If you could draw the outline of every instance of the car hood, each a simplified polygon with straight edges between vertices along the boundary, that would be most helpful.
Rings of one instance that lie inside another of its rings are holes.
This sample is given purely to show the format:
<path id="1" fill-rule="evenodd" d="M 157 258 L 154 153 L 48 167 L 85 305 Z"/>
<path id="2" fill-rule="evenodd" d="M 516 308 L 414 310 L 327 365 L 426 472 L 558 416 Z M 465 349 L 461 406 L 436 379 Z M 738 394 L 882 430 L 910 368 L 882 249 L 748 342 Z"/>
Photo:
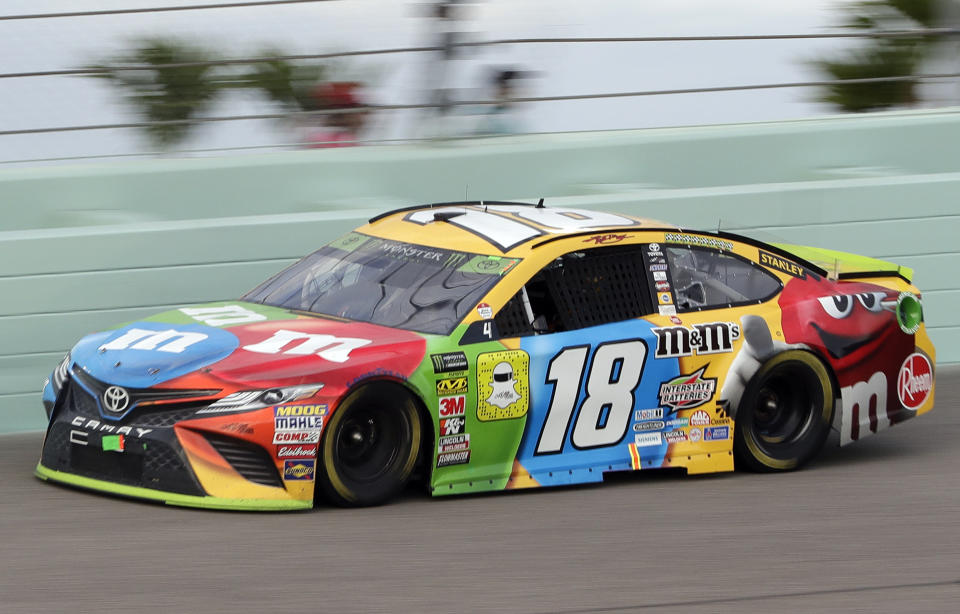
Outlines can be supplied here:
<path id="1" fill-rule="evenodd" d="M 202 304 L 173 310 L 111 330 L 84 337 L 71 351 L 72 362 L 91 376 L 109 384 L 132 388 L 163 387 L 209 387 L 212 379 L 239 385 L 282 385 L 315 382 L 320 376 L 326 381 L 332 376 L 345 386 L 372 373 L 388 374 L 401 379 L 408 377 L 422 360 L 425 352 L 425 339 L 417 333 L 372 324 L 305 315 L 282 309 L 244 302 Z"/>

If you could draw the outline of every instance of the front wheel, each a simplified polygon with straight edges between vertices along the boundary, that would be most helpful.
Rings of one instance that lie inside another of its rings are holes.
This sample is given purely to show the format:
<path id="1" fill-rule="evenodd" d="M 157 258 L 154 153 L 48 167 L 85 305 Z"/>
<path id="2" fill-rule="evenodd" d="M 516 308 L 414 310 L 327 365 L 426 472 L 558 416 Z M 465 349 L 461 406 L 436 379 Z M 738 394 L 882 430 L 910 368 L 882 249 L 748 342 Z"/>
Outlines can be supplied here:
<path id="1" fill-rule="evenodd" d="M 367 385 L 351 393 L 335 411 L 326 427 L 319 454 L 321 467 L 318 472 L 318 486 L 333 503 L 344 506 L 368 506 L 381 504 L 397 494 L 407 482 L 413 470 L 421 444 L 422 429 L 416 402 L 406 390 L 395 384 L 380 382 Z"/>
<path id="2" fill-rule="evenodd" d="M 778 354 L 763 364 L 748 384 L 737 410 L 734 449 L 737 461 L 746 468 L 763 472 L 786 471 L 800 468 L 817 454 L 829 434 L 834 413 L 834 390 L 827 367 L 814 355 L 808 351 L 790 350 Z"/>

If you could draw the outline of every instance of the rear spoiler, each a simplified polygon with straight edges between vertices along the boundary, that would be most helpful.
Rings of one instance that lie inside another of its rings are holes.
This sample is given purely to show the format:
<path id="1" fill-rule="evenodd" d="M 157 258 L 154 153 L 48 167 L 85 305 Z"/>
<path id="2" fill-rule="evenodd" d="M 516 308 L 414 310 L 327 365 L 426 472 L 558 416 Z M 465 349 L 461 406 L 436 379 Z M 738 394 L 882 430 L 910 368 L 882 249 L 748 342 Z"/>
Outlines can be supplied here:
<path id="1" fill-rule="evenodd" d="M 882 260 L 844 252 L 806 246 L 778 243 L 771 244 L 796 257 L 810 262 L 829 272 L 830 276 L 839 279 L 854 279 L 874 277 L 898 277 L 912 284 L 913 269 Z"/>

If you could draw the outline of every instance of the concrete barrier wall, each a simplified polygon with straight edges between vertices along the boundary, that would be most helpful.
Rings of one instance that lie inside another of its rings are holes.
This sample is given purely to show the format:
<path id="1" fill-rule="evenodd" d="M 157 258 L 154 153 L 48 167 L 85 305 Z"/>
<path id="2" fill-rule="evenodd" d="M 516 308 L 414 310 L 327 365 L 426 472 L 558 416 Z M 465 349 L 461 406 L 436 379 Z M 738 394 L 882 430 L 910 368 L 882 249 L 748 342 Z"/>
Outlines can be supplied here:
<path id="1" fill-rule="evenodd" d="M 235 297 L 294 260 L 386 209 L 413 204 L 468 199 L 547 199 L 547 205 L 603 209 L 653 217 L 691 227 L 721 228 L 757 236 L 866 254 L 913 267 L 924 295 L 927 320 L 941 364 L 960 362 L 960 284 L 953 273 L 960 268 L 960 209 L 954 195 L 960 193 L 960 113 L 937 111 L 728 126 L 516 137 L 415 147 L 401 146 L 304 151 L 214 159 L 182 159 L 0 171 L 0 432 L 42 428 L 39 385 L 67 349 L 82 335 L 180 304 Z"/>

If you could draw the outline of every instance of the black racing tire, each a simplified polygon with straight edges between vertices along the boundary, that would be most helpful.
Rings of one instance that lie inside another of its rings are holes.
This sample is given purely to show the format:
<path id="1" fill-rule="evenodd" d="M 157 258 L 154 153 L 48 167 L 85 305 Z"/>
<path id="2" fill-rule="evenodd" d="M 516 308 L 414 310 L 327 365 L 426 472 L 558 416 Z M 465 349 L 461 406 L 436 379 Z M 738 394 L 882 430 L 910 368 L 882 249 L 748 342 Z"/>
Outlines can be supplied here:
<path id="1" fill-rule="evenodd" d="M 348 507 L 374 506 L 384 503 L 404 488 L 412 473 L 421 448 L 422 426 L 416 401 L 408 391 L 401 386 L 387 382 L 376 382 L 364 386 L 350 393 L 333 413 L 325 429 L 319 452 L 317 479 L 318 490 L 333 504 Z"/>
<path id="2" fill-rule="evenodd" d="M 747 385 L 735 415 L 736 425 L 734 440 L 734 450 L 737 466 L 759 472 L 775 472 L 796 470 L 806 464 L 820 451 L 830 431 L 835 405 L 833 381 L 825 364 L 811 352 L 799 350 L 788 350 L 774 356 L 762 365 Z"/>

